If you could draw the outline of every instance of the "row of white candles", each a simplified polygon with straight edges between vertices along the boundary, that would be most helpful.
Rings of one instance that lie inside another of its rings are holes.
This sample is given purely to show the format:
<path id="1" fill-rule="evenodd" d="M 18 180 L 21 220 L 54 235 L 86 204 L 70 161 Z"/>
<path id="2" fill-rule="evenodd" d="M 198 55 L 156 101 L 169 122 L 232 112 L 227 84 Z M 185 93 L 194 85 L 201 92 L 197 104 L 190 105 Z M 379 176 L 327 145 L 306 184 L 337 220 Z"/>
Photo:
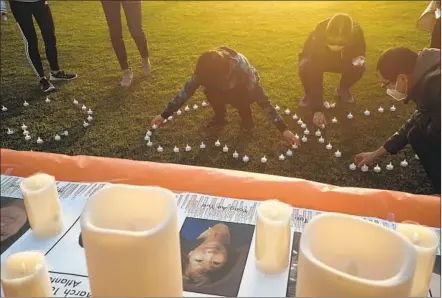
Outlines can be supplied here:
<path id="1" fill-rule="evenodd" d="M 179 237 L 176 200 L 173 193 L 163 188 L 122 185 L 108 186 L 96 192 L 88 201 L 82 213 L 80 221 L 90 286 L 92 296 L 171 296 L 178 297 L 183 295 Z M 439 242 L 436 233 L 429 228 L 412 224 L 399 224 L 395 231 L 350 215 L 325 213 L 314 217 L 306 226 L 301 237 L 297 276 L 297 296 L 426 296 Z M 267 274 L 280 273 L 287 269 L 290 257 L 292 206 L 275 200 L 261 202 L 257 210 L 255 258 L 257 268 Z M 32 232 L 38 237 L 54 237 L 63 230 L 61 209 L 54 176 L 41 173 L 22 180 L 21 187 Z M 9 256 L 2 265 L 1 280 L 5 296 L 31 296 L 50 297 L 52 293 L 48 270 L 43 254 L 36 252 L 22 252 Z M 116 263 L 119 270 L 110 270 Z"/>

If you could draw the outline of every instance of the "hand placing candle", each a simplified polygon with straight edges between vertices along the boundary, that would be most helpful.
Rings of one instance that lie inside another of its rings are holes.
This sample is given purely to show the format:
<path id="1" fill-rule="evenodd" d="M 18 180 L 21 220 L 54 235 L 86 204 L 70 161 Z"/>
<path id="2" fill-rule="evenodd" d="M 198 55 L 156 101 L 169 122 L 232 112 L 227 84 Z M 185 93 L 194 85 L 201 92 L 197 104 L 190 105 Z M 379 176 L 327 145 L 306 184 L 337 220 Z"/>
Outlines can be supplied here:
<path id="1" fill-rule="evenodd" d="M 27 213 L 31 229 L 36 237 L 52 237 L 57 235 L 62 231 L 63 227 L 61 212 L 61 208 L 56 183 L 54 177 L 40 172 L 21 181 L 20 188 L 23 195 L 25 208 Z"/>
<path id="2" fill-rule="evenodd" d="M 6 297 L 52 297 L 52 289 L 48 271 L 43 254 L 39 252 L 27 251 L 14 254 L 7 258 L 1 269 L 1 278 L 3 291 Z"/>

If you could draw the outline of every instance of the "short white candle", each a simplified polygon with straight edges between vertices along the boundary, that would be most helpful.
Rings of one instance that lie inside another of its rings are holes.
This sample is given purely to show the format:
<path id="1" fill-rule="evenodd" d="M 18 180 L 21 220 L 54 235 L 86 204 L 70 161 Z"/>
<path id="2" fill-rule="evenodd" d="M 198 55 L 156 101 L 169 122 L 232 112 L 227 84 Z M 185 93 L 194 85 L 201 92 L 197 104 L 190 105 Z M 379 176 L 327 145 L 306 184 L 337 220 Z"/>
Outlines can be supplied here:
<path id="1" fill-rule="evenodd" d="M 63 230 L 62 214 L 55 177 L 42 173 L 38 173 L 23 180 L 20 184 L 20 188 L 23 195 L 26 212 L 29 220 L 30 226 L 35 236 L 39 238 L 53 237 L 59 234 Z"/>
<path id="2" fill-rule="evenodd" d="M 164 119 L 163 124 L 167 123 L 169 121 L 166 119 Z"/>
<path id="3" fill-rule="evenodd" d="M 190 146 L 187 144 L 185 148 L 186 152 L 192 151 L 191 150 L 191 146 Z"/>
<path id="4" fill-rule="evenodd" d="M 319 143 L 324 143 L 325 141 L 325 139 L 321 136 L 318 140 Z"/>
<path id="5" fill-rule="evenodd" d="M 149 141 L 150 140 L 150 136 L 149 136 L 146 134 L 144 138 L 145 141 Z"/>
<path id="6" fill-rule="evenodd" d="M 79 103 L 75 98 L 73 101 L 73 104 L 77 105 Z"/>
<path id="7" fill-rule="evenodd" d="M 276 200 L 270 200 L 262 202 L 258 207 L 257 214 L 255 252 L 255 259 L 257 268 L 266 273 L 279 273 L 285 270 L 289 264 L 290 252 L 290 225 L 293 208 L 289 205 Z"/>
<path id="8" fill-rule="evenodd" d="M 353 119 L 353 116 L 351 112 L 347 115 L 347 119 L 351 119 L 349 120 Z"/>
<path id="9" fill-rule="evenodd" d="M 304 123 L 302 123 L 301 126 L 302 129 L 306 129 L 307 127 L 308 126 Z"/>
<path id="10" fill-rule="evenodd" d="M 45 100 L 46 103 L 50 103 L 52 101 L 47 97 Z"/>
<path id="11" fill-rule="evenodd" d="M 66 130 L 62 133 L 66 136 L 68 136 L 69 132 L 68 134 L 68 130 Z"/>
<path id="12" fill-rule="evenodd" d="M 3 104 L 2 107 L 2 111 L 5 112 L 8 110 L 7 107 L 6 108 Z"/>
<path id="13" fill-rule="evenodd" d="M 376 166 L 374 168 L 374 172 L 378 173 L 381 172 L 381 169 L 377 163 Z"/>
<path id="14" fill-rule="evenodd" d="M 87 110 L 87 107 L 84 105 L 82 105 L 82 110 L 85 111 Z"/>
<path id="15" fill-rule="evenodd" d="M 83 125 L 85 128 L 89 126 L 89 123 L 85 121 L 83 121 Z"/>
<path id="16" fill-rule="evenodd" d="M 295 139 L 296 137 L 299 141 L 300 138 L 298 134 L 295 134 Z"/>
<path id="17" fill-rule="evenodd" d="M 87 119 L 90 123 L 93 119 L 94 118 L 90 115 L 88 115 Z"/>
<path id="18" fill-rule="evenodd" d="M 201 105 L 204 107 L 208 106 L 208 105 L 204 100 Z"/>
<path id="19" fill-rule="evenodd" d="M 12 129 L 8 128 L 7 129 L 7 133 L 8 135 L 12 135 L 14 132 Z"/>
<path id="20" fill-rule="evenodd" d="M 267 159 L 264 155 L 261 159 L 261 163 L 267 163 Z"/>
<path id="21" fill-rule="evenodd" d="M 118 296 L 123 297 L 183 297 L 183 287 L 176 197 L 171 191 L 159 187 L 137 186 L 112 184 L 95 192 L 86 204 L 80 219 L 81 233 L 83 242 L 90 288 L 92 297 Z"/>
<path id="22" fill-rule="evenodd" d="M 332 146 L 329 142 L 326 146 L 327 151 L 328 150 L 332 150 Z"/>
<path id="23" fill-rule="evenodd" d="M 249 160 L 249 158 L 246 154 L 243 158 L 243 162 L 247 163 Z"/>
<path id="24" fill-rule="evenodd" d="M 383 113 L 384 111 L 384 110 L 381 105 L 378 109 L 379 114 L 380 113 Z"/>
<path id="25" fill-rule="evenodd" d="M 340 156 L 341 158 L 342 154 L 338 149 L 335 153 L 335 157 L 339 158 Z"/>
<path id="26" fill-rule="evenodd" d="M 336 117 L 332 118 L 332 123 L 338 123 L 338 121 Z"/>
<path id="27" fill-rule="evenodd" d="M 149 140 L 146 144 L 148 147 L 152 147 L 153 143 Z"/>
<path id="28" fill-rule="evenodd" d="M 160 146 L 157 147 L 157 152 L 161 153 L 161 151 L 162 153 L 164 149 Z"/>
<path id="29" fill-rule="evenodd" d="M 227 153 L 229 149 L 228 148 L 226 144 L 223 148 L 223 152 Z"/>
<path id="30" fill-rule="evenodd" d="M 285 110 L 285 114 L 288 115 L 290 114 L 290 110 L 288 108 Z"/>
<path id="31" fill-rule="evenodd" d="M 43 253 L 32 251 L 26 251 L 14 254 L 8 257 L 2 265 L 1 275 L 2 287 L 6 297 L 53 297 L 52 288 L 48 270 Z"/>
<path id="32" fill-rule="evenodd" d="M 24 130 L 23 133 L 23 135 L 26 135 L 24 136 L 29 135 L 29 131 L 28 130 Z"/>
<path id="33" fill-rule="evenodd" d="M 302 119 L 300 119 L 297 121 L 298 125 L 302 125 L 303 123 Z"/>
<path id="34" fill-rule="evenodd" d="M 390 171 L 393 170 L 394 167 L 391 162 L 386 166 L 386 169 Z"/>
<path id="35" fill-rule="evenodd" d="M 179 148 L 175 146 L 173 150 L 175 153 L 179 153 Z"/>
<path id="36" fill-rule="evenodd" d="M 93 111 L 89 108 L 87 112 L 88 115 L 92 115 L 93 113 Z"/>
<path id="37" fill-rule="evenodd" d="M 396 108 L 393 104 L 390 108 L 390 111 L 394 112 L 395 110 L 396 112 Z"/>
<path id="38" fill-rule="evenodd" d="M 235 151 L 232 156 L 233 156 L 233 158 L 237 159 L 239 157 L 239 153 L 235 150 Z"/>
<path id="39" fill-rule="evenodd" d="M 285 157 L 282 153 L 279 157 L 280 162 L 281 161 L 285 160 Z"/>
<path id="40" fill-rule="evenodd" d="M 23 129 L 21 130 L 26 130 L 27 128 L 28 127 L 24 124 L 22 124 L 21 128 Z"/>
<path id="41" fill-rule="evenodd" d="M 367 165 L 364 164 L 361 168 L 361 171 L 364 172 L 368 172 L 369 169 Z"/>
<path id="42" fill-rule="evenodd" d="M 405 160 L 401 161 L 400 165 L 403 167 L 407 167 L 408 166 L 408 162 L 404 159 Z"/>
<path id="43" fill-rule="evenodd" d="M 201 141 L 200 148 L 201 149 L 205 149 L 206 147 L 206 145 L 202 142 Z"/>
<path id="44" fill-rule="evenodd" d="M 43 142 L 43 140 L 39 137 L 38 137 L 36 142 L 38 143 L 36 144 L 42 144 Z"/>
<path id="45" fill-rule="evenodd" d="M 292 147 L 292 149 L 298 149 L 298 146 L 295 144 L 293 144 Z"/>
<path id="46" fill-rule="evenodd" d="M 26 135 L 25 138 L 26 141 L 28 141 L 32 138 L 31 137 L 30 135 Z"/>
<path id="47" fill-rule="evenodd" d="M 318 129 L 315 133 L 316 136 L 319 137 L 322 135 L 321 131 Z"/>
<path id="48" fill-rule="evenodd" d="M 419 160 L 419 157 L 416 153 L 414 157 L 416 160 Z"/>
<path id="49" fill-rule="evenodd" d="M 23 104 L 23 106 L 27 107 L 28 105 L 29 107 L 29 103 L 25 100 Z"/>
<path id="50" fill-rule="evenodd" d="M 189 111 L 190 109 L 188 105 L 186 105 L 186 108 L 185 106 L 184 111 Z"/>
<path id="51" fill-rule="evenodd" d="M 152 131 L 148 130 L 146 133 L 146 136 L 150 137 L 150 135 L 151 137 L 153 133 L 152 132 Z"/>
<path id="52" fill-rule="evenodd" d="M 194 104 L 193 109 L 196 110 L 198 109 L 198 105 Z"/>
<path id="53" fill-rule="evenodd" d="M 154 124 L 153 124 L 151 128 L 154 130 L 156 130 L 158 127 L 158 125 Z"/>
<path id="54" fill-rule="evenodd" d="M 308 129 L 306 128 L 304 131 L 304 135 L 309 135 L 309 133 L 310 133 Z"/>
<path id="55" fill-rule="evenodd" d="M 276 104 L 275 109 L 276 111 L 280 111 L 280 107 L 277 105 Z"/>
<path id="56" fill-rule="evenodd" d="M 364 115 L 366 116 L 370 116 L 370 111 L 366 110 L 365 109 Z"/>
<path id="57" fill-rule="evenodd" d="M 173 116 L 170 116 L 166 119 L 169 121 L 173 120 Z"/>
<path id="58" fill-rule="evenodd" d="M 55 141 L 60 141 L 61 139 L 61 138 L 57 133 L 54 137 Z"/>
<path id="59" fill-rule="evenodd" d="M 435 261 L 437 248 L 440 241 L 436 233 L 429 228 L 415 224 L 405 222 L 398 224 L 396 231 L 410 240 L 417 252 L 417 257 L 416 268 L 414 273 L 411 291 L 409 297 L 428 297 L 429 285 Z"/>
<path id="60" fill-rule="evenodd" d="M 220 142 L 218 139 L 215 143 L 215 146 L 218 147 L 222 144 Z"/>
<path id="61" fill-rule="evenodd" d="M 327 100 L 325 103 L 324 101 L 324 106 L 326 109 L 330 109 L 330 104 Z"/>
<path id="62" fill-rule="evenodd" d="M 297 114 L 294 114 L 292 117 L 293 120 L 297 120 L 298 118 Z"/>
<path id="63" fill-rule="evenodd" d="M 289 148 L 286 152 L 286 155 L 289 157 L 293 155 L 293 153 Z"/>
<path id="64" fill-rule="evenodd" d="M 179 109 L 180 110 L 177 110 L 176 114 L 179 115 L 183 114 L 181 113 L 183 112 Z"/>
<path id="65" fill-rule="evenodd" d="M 301 142 L 305 142 L 304 143 L 308 141 L 307 137 L 305 136 L 303 136 L 301 140 L 303 141 Z"/>
<path id="66" fill-rule="evenodd" d="M 356 170 L 357 167 L 356 164 L 353 163 L 349 165 L 349 169 L 353 171 Z"/>
<path id="67" fill-rule="evenodd" d="M 296 293 L 296 297 L 389 297 L 408 297 L 412 283 L 412 279 L 416 264 L 416 251 L 408 240 L 394 231 L 381 225 L 364 220 L 355 216 L 333 213 L 323 213 L 312 218 L 304 229 L 299 245 Z"/>
<path id="68" fill-rule="evenodd" d="M 334 102 L 332 103 L 330 103 L 330 108 L 335 108 L 336 107 L 336 103 Z"/>

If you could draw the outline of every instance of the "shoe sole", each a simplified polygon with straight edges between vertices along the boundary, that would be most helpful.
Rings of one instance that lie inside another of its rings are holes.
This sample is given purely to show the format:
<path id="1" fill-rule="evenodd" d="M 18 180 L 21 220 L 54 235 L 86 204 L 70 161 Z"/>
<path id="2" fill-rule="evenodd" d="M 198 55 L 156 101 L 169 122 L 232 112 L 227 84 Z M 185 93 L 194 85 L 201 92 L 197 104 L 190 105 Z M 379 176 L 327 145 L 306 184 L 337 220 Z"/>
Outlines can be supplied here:
<path id="1" fill-rule="evenodd" d="M 52 81 L 68 81 L 75 80 L 78 76 L 77 74 L 75 77 L 71 78 L 67 79 L 69 78 L 59 78 L 53 77 L 51 76 L 49 80 Z"/>
<path id="2" fill-rule="evenodd" d="M 45 93 L 48 93 L 55 90 L 56 88 L 53 86 L 49 87 L 48 89 L 44 90 L 43 89 L 41 90 Z"/>

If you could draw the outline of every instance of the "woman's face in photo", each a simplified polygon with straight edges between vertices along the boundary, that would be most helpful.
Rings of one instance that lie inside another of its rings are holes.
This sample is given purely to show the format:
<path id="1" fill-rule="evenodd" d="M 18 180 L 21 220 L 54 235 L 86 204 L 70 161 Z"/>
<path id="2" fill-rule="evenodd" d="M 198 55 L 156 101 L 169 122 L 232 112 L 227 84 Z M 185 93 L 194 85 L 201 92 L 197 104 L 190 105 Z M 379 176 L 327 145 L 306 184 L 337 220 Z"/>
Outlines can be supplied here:
<path id="1" fill-rule="evenodd" d="M 189 262 L 188 264 L 187 271 L 188 275 L 199 274 L 211 272 L 218 270 L 226 264 L 228 257 L 227 251 L 223 244 L 217 241 L 214 240 L 205 242 L 199 246 L 189 253 L 188 258 Z"/>

